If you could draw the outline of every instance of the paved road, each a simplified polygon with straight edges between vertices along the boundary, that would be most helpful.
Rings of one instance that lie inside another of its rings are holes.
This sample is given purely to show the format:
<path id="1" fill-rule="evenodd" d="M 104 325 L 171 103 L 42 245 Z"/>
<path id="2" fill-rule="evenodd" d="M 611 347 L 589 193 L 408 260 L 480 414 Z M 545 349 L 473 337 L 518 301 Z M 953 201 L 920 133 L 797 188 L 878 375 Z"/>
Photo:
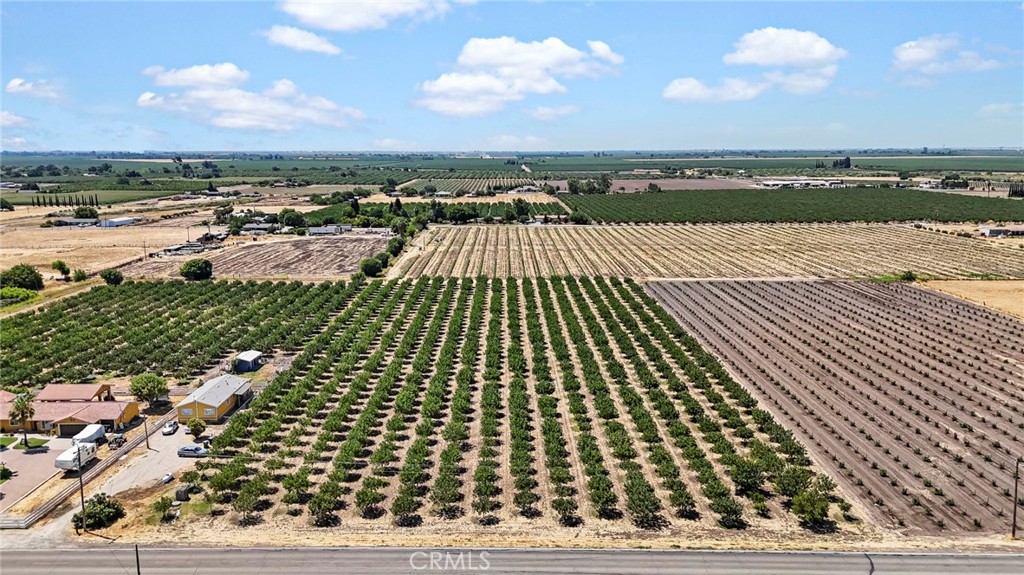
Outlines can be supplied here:
<path id="1" fill-rule="evenodd" d="M 150 437 L 150 450 L 146 450 L 145 442 L 132 452 L 143 452 L 140 456 L 133 459 L 126 465 L 121 466 L 115 475 L 101 485 L 90 486 L 93 491 L 116 494 L 131 488 L 149 485 L 158 480 L 168 471 L 178 478 L 181 469 L 194 463 L 196 459 L 177 457 L 177 448 L 195 443 L 182 425 L 174 435 L 164 436 L 158 431 Z"/>
<path id="2" fill-rule="evenodd" d="M 141 549 L 140 554 L 141 574 L 228 574 L 250 575 L 262 573 L 315 574 L 398 574 L 480 572 L 499 574 L 532 574 L 553 573 L 596 574 L 625 573 L 645 574 L 756 575 L 778 574 L 879 575 L 1019 575 L 1024 573 L 1024 555 L 859 554 L 855 553 L 720 552 L 706 551 L 560 550 L 351 548 L 347 549 L 311 548 L 297 549 Z M 4 551 L 0 559 L 4 575 L 71 574 L 75 575 L 135 573 L 135 555 L 131 548 L 113 548 L 36 551 Z"/>

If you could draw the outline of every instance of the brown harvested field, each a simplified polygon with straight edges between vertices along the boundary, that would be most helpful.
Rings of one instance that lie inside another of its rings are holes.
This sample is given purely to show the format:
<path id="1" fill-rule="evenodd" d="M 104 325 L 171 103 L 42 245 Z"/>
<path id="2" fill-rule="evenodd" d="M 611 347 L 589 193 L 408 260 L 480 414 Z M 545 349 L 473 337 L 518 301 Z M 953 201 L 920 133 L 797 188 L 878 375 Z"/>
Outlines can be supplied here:
<path id="1" fill-rule="evenodd" d="M 748 189 L 757 187 L 752 181 L 748 180 L 721 178 L 656 178 L 652 179 L 612 179 L 612 192 L 622 191 L 628 193 L 646 191 L 648 184 L 653 183 L 665 191 L 678 190 Z M 562 190 L 568 189 L 568 180 L 551 180 L 538 182 L 557 186 Z"/>
<path id="2" fill-rule="evenodd" d="M 988 241 L 929 232 L 907 226 L 876 224 L 734 224 L 720 225 L 575 226 L 437 226 L 396 264 L 393 274 L 411 277 L 422 275 L 475 276 L 481 274 L 519 277 L 556 274 L 599 275 L 658 278 L 844 278 L 885 275 L 906 270 L 943 277 L 963 277 L 975 273 L 992 273 L 1012 277 L 1024 277 L 1024 259 L 1018 251 Z"/>
<path id="3" fill-rule="evenodd" d="M 959 297 L 963 299 L 1011 314 L 1024 319 L 1024 281 L 1020 280 L 943 280 L 924 282 L 921 286 Z"/>
<path id="4" fill-rule="evenodd" d="M 681 281 L 647 283 L 645 288 L 680 321 L 681 325 L 723 361 L 731 375 L 742 383 L 808 447 L 816 460 L 886 526 L 924 533 L 999 532 L 1005 530 L 1012 505 L 1013 462 L 1024 448 L 1024 322 L 973 304 L 908 285 L 837 281 Z"/>
<path id="5" fill-rule="evenodd" d="M 215 277 L 222 279 L 273 279 L 320 280 L 337 278 L 357 271 L 360 260 L 380 252 L 386 246 L 386 239 L 379 236 L 368 237 L 339 236 L 331 237 L 256 241 L 228 247 L 202 255 L 213 263 Z M 125 275 L 136 277 L 176 277 L 181 264 L 192 256 L 150 258 L 145 261 L 132 264 L 122 269 Z"/>
<path id="6" fill-rule="evenodd" d="M 106 268 L 113 267 L 144 257 L 146 252 L 166 246 L 185 242 L 189 233 L 181 223 L 171 220 L 157 224 L 135 225 L 116 228 L 79 228 L 75 226 L 43 228 L 36 226 L 3 226 L 0 233 L 0 268 L 7 268 L 18 263 L 27 263 L 38 268 L 45 277 L 57 274 L 50 269 L 51 262 L 58 259 L 64 260 L 71 269 L 81 268 L 89 272 L 96 272 Z M 196 228 L 191 231 L 193 239 L 199 232 Z"/>

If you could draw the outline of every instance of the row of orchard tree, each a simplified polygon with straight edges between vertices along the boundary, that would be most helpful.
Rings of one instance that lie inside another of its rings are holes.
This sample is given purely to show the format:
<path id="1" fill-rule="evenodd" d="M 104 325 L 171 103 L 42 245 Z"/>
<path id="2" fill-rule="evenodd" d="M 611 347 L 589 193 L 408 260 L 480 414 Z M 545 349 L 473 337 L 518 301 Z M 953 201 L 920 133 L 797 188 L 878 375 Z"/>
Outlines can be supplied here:
<path id="1" fill-rule="evenodd" d="M 31 205 L 37 207 L 68 207 L 89 206 L 100 207 L 100 202 L 97 195 L 85 196 L 79 195 L 63 196 L 37 195 L 32 197 Z"/>

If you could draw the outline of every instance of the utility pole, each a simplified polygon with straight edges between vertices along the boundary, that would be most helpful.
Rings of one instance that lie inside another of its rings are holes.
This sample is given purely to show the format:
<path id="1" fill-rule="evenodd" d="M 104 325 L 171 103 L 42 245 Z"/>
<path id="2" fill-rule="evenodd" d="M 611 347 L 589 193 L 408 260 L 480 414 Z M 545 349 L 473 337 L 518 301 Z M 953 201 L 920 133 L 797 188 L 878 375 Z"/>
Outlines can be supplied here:
<path id="1" fill-rule="evenodd" d="M 148 418 L 144 416 L 143 418 L 144 424 L 144 433 L 147 450 L 150 450 L 149 436 L 148 429 Z"/>
<path id="2" fill-rule="evenodd" d="M 84 532 L 87 528 L 87 522 L 85 501 L 84 494 L 84 485 L 82 464 L 81 457 L 81 444 L 79 444 L 76 449 L 76 454 L 78 466 L 78 473 L 79 477 L 80 491 L 82 526 Z"/>
<path id="3" fill-rule="evenodd" d="M 1018 484 L 1020 464 L 1024 461 L 1024 457 L 1018 456 L 1015 462 L 1014 481 L 1012 522 L 1011 531 L 1011 539 L 1016 539 L 1017 521 L 1018 495 Z"/>
<path id="4" fill-rule="evenodd" d="M 141 575 L 141 566 L 139 558 L 139 551 L 137 543 L 135 546 L 135 550 L 136 568 L 137 575 Z"/>

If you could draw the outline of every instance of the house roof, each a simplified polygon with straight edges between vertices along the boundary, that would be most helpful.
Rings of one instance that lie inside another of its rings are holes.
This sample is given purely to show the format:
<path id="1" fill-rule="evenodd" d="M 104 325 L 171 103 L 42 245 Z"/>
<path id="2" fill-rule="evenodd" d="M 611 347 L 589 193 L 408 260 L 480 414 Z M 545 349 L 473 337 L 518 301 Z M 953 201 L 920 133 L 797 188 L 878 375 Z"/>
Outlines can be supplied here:
<path id="1" fill-rule="evenodd" d="M 79 410 L 67 416 L 67 418 L 75 419 L 85 423 L 96 423 L 106 420 L 116 420 L 121 417 L 131 402 L 125 401 L 103 401 L 101 402 L 91 402 L 83 406 L 78 403 Z"/>
<path id="2" fill-rule="evenodd" d="M 8 391 L 0 389 L 0 403 L 4 403 L 13 402 L 16 395 Z"/>
<path id="3" fill-rule="evenodd" d="M 254 350 L 249 350 L 238 354 L 236 358 L 241 361 L 246 361 L 250 362 L 254 361 L 258 359 L 262 356 L 261 352 Z"/>
<path id="4" fill-rule="evenodd" d="M 90 401 L 105 391 L 110 390 L 110 385 L 106 384 L 97 383 L 95 384 L 49 384 L 34 398 L 38 401 L 44 402 L 59 401 Z"/>
<path id="5" fill-rule="evenodd" d="M 180 407 L 195 403 L 200 403 L 210 406 L 218 406 L 224 403 L 230 396 L 245 393 L 251 386 L 251 381 L 234 375 L 226 374 L 210 380 L 194 391 L 176 406 Z"/>
<path id="6" fill-rule="evenodd" d="M 87 423 L 98 423 L 102 420 L 115 420 L 120 417 L 132 402 L 122 401 L 83 402 L 79 401 L 36 401 L 32 402 L 34 414 L 31 420 L 49 422 L 60 421 L 72 418 Z M 2 402 L 0 406 L 0 419 L 9 420 L 13 402 Z"/>

